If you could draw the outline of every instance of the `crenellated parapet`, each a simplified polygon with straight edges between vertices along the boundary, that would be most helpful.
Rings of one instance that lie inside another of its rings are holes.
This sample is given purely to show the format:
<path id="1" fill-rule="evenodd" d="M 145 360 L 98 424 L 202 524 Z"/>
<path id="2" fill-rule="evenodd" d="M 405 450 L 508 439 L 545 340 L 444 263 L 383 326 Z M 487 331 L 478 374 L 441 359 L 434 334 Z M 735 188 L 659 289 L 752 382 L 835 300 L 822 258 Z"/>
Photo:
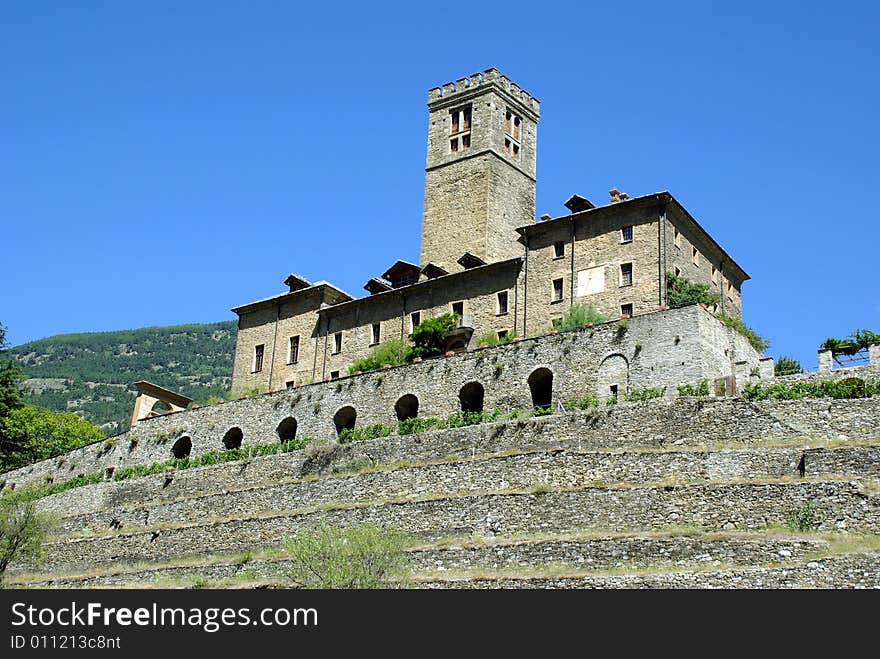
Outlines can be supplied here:
<path id="1" fill-rule="evenodd" d="M 482 72 L 475 73 L 469 76 L 458 79 L 454 82 L 448 82 L 441 86 L 430 89 L 428 93 L 428 100 L 429 108 L 456 103 L 477 93 L 481 93 L 493 88 L 531 112 L 537 117 L 540 112 L 540 101 L 495 68 L 490 68 Z"/>

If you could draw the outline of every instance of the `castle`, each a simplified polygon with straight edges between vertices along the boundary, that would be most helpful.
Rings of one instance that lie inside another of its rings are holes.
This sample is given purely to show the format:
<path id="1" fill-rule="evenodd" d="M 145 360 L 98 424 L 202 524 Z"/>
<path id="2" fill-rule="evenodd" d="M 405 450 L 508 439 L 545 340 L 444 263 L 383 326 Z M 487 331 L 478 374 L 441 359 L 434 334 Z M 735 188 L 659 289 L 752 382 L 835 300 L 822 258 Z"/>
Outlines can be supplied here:
<path id="1" fill-rule="evenodd" d="M 423 320 L 448 312 L 457 312 L 461 329 L 455 350 L 474 349 L 483 335 L 527 337 L 541 335 L 573 304 L 590 304 L 609 317 L 632 317 L 668 307 L 667 272 L 707 285 L 721 300 L 717 310 L 738 319 L 742 313 L 741 286 L 749 277 L 668 191 L 631 198 L 612 188 L 609 204 L 599 206 L 576 194 L 564 203 L 571 213 L 555 218 L 545 215 L 535 223 L 537 132 L 541 103 L 494 68 L 429 91 L 427 153 L 420 264 L 398 260 L 381 275 L 366 281 L 367 297 L 355 298 L 327 281 L 311 282 L 293 273 L 284 280 L 288 292 L 233 308 L 239 319 L 232 389 L 271 391 L 344 376 L 349 365 L 389 338 L 404 338 Z"/>

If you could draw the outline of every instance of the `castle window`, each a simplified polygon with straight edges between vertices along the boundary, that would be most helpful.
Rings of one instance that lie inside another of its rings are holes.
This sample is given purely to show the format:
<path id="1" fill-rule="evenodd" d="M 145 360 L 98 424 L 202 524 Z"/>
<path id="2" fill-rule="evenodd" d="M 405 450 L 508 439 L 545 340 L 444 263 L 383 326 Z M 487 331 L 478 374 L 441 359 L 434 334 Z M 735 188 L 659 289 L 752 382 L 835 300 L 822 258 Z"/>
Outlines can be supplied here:
<path id="1" fill-rule="evenodd" d="M 625 263 L 620 265 L 620 286 L 632 286 L 633 282 L 633 270 L 632 263 Z"/>
<path id="2" fill-rule="evenodd" d="M 695 247 L 693 248 L 692 249 L 692 261 L 694 265 L 699 267 L 699 253 Z"/>
<path id="3" fill-rule="evenodd" d="M 340 376 L 340 371 L 331 371 L 330 377 L 332 378 L 330 379 L 338 379 Z"/>
<path id="4" fill-rule="evenodd" d="M 718 272 L 714 266 L 712 266 L 711 271 L 711 275 L 712 283 L 717 286 L 718 284 Z"/>
<path id="5" fill-rule="evenodd" d="M 681 275 L 681 271 L 679 267 L 676 266 L 674 269 L 674 273 L 676 277 L 679 277 Z"/>
<path id="6" fill-rule="evenodd" d="M 499 315 L 506 315 L 508 312 L 508 291 L 497 292 L 497 304 L 498 302 L 497 313 Z"/>
<path id="7" fill-rule="evenodd" d="M 334 336 L 334 347 L 333 354 L 339 354 L 342 350 L 342 344 L 343 332 L 337 332 Z"/>
<path id="8" fill-rule="evenodd" d="M 513 157 L 518 158 L 520 153 L 522 120 L 508 109 L 505 116 L 505 133 L 504 148 L 507 153 Z"/>
<path id="9" fill-rule="evenodd" d="M 299 354 L 299 350 L 300 336 L 297 335 L 289 338 L 288 356 L 288 364 L 295 364 L 298 362 Z"/>
<path id="10" fill-rule="evenodd" d="M 633 226 L 629 225 L 631 226 L 626 226 L 622 227 L 621 232 L 621 242 L 624 243 L 633 242 Z"/>
<path id="11" fill-rule="evenodd" d="M 371 328 L 372 334 L 372 341 L 371 345 L 374 345 L 380 343 L 381 335 L 381 328 L 380 323 L 374 323 Z"/>
<path id="12" fill-rule="evenodd" d="M 470 147 L 471 141 L 470 135 L 471 123 L 471 106 L 458 108 L 451 111 L 450 152 L 456 152 Z"/>
<path id="13" fill-rule="evenodd" d="M 415 312 L 411 314 L 411 332 L 420 324 L 420 312 Z"/>
<path id="14" fill-rule="evenodd" d="M 460 320 L 464 313 L 464 302 L 454 302 L 451 306 L 452 313 L 457 314 Z"/>
<path id="15" fill-rule="evenodd" d="M 498 339 L 501 340 L 506 339 L 510 331 L 506 330 L 501 330 L 497 332 Z"/>
<path id="16" fill-rule="evenodd" d="M 621 305 L 621 317 L 627 318 L 631 318 L 633 315 L 633 304 L 627 304 Z"/>
<path id="17" fill-rule="evenodd" d="M 560 258 L 564 257 L 565 253 L 565 241 L 556 241 L 554 244 L 554 258 Z"/>
<path id="18" fill-rule="evenodd" d="M 680 233 L 677 228 L 676 230 L 674 227 L 673 231 L 674 235 L 674 245 L 675 247 L 680 249 L 681 247 Z"/>
<path id="19" fill-rule="evenodd" d="M 563 279 L 559 278 L 552 281 L 552 295 L 551 302 L 558 302 L 562 301 L 563 297 Z"/>
<path id="20" fill-rule="evenodd" d="M 263 367 L 263 363 L 265 348 L 264 343 L 259 345 L 255 346 L 252 372 L 260 372 Z"/>

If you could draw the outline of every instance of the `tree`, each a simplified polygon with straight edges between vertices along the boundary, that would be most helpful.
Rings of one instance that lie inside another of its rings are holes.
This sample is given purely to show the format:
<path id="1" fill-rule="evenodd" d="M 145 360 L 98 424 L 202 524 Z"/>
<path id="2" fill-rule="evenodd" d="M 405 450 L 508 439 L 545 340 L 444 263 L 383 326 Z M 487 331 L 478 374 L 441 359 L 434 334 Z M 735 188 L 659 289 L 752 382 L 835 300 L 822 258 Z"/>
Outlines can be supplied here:
<path id="1" fill-rule="evenodd" d="M 411 540 L 403 534 L 372 524 L 361 524 L 344 529 L 330 526 L 322 519 L 317 528 L 301 530 L 296 536 L 287 539 L 285 543 L 290 565 L 288 576 L 297 584 L 306 588 L 362 589 L 387 587 L 395 583 L 401 583 L 408 573 L 406 549 Z"/>
<path id="2" fill-rule="evenodd" d="M 797 374 L 802 372 L 802 368 L 799 362 L 793 358 L 786 356 L 781 356 L 776 362 L 774 366 L 774 375 L 779 376 Z"/>
<path id="3" fill-rule="evenodd" d="M 21 368 L 12 358 L 2 358 L 6 350 L 6 336 L 7 328 L 0 324 L 0 420 L 7 416 L 11 410 L 21 407 L 24 403 L 21 392 L 20 385 L 25 378 Z"/>
<path id="4" fill-rule="evenodd" d="M 0 583 L 2 583 L 7 568 L 15 559 L 32 558 L 37 559 L 41 553 L 42 543 L 49 528 L 49 518 L 37 512 L 34 501 L 17 497 L 0 497 Z"/>
<path id="5" fill-rule="evenodd" d="M 106 436 L 100 429 L 75 414 L 68 412 L 56 412 L 31 405 L 25 405 L 11 411 L 5 418 L 0 419 L 0 470 L 6 471 L 26 464 L 53 457 L 88 444 L 101 440 Z"/>

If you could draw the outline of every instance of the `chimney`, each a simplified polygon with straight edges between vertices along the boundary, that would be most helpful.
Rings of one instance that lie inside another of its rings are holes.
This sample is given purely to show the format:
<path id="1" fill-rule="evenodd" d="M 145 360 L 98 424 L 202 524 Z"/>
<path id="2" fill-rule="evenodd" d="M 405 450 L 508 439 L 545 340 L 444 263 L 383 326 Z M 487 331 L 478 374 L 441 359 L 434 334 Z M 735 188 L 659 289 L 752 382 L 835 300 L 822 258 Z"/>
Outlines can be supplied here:
<path id="1" fill-rule="evenodd" d="M 629 197 L 627 193 L 620 191 L 616 188 L 612 188 L 609 192 L 610 196 L 610 203 L 615 203 L 629 199 Z"/>
<path id="2" fill-rule="evenodd" d="M 551 219 L 552 219 L 551 215 L 546 213 L 540 216 L 540 220 L 543 221 L 547 221 Z"/>

